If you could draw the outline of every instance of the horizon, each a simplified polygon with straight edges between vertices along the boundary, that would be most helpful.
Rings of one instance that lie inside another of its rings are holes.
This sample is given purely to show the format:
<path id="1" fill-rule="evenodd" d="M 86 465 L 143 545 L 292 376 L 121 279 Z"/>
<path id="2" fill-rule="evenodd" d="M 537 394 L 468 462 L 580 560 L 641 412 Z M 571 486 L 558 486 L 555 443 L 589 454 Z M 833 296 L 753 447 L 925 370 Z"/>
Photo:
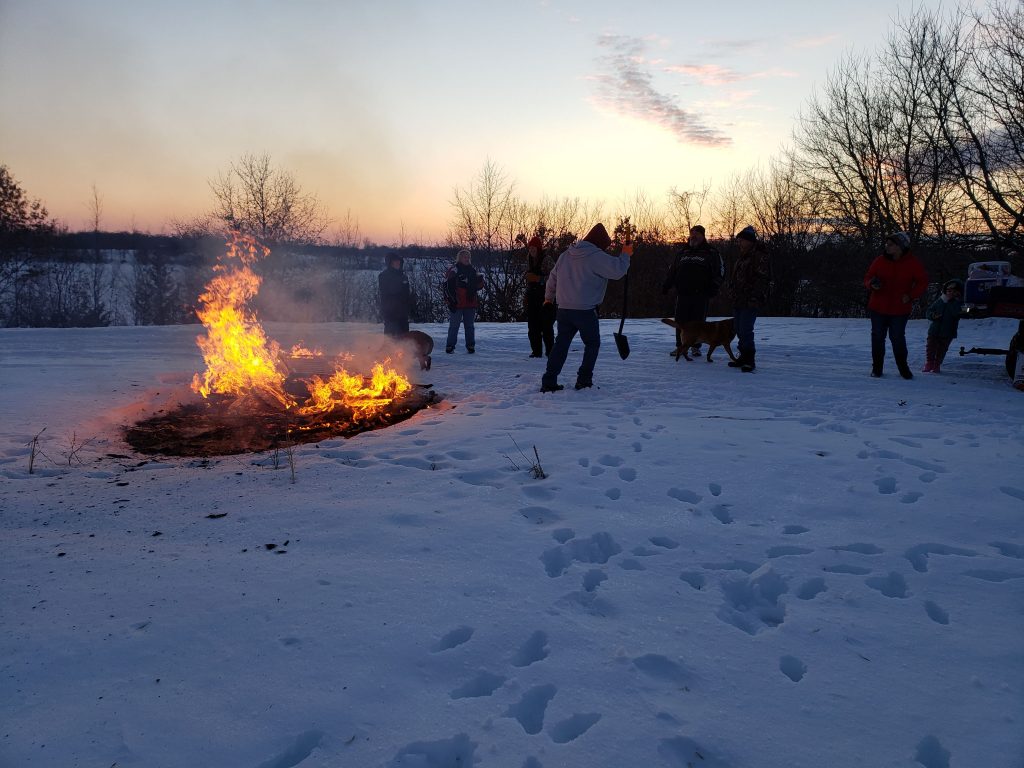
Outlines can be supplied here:
<path id="1" fill-rule="evenodd" d="M 502 169 L 522 199 L 577 197 L 611 206 L 640 192 L 658 201 L 670 190 L 717 186 L 732 176 L 767 163 L 787 143 L 802 105 L 844 52 L 876 49 L 898 16 L 915 5 L 904 0 L 870 0 L 869 7 L 813 7 L 791 0 L 770 8 L 745 2 L 741 8 L 665 9 L 650 1 L 625 10 L 610 2 L 479 6 L 460 0 L 434 4 L 407 2 L 385 7 L 229 2 L 210 9 L 191 1 L 170 10 L 114 0 L 98 11 L 66 0 L 9 0 L 0 7 L 0 97 L 9 108 L 0 129 L 1 159 L 32 199 L 39 198 L 53 217 L 73 231 L 91 231 L 93 189 L 102 201 L 100 230 L 169 234 L 172 221 L 193 218 L 213 208 L 208 183 L 244 154 L 265 154 L 326 206 L 335 233 L 348 215 L 361 236 L 376 243 L 439 242 L 449 227 L 453 190 L 468 186 L 486 162 Z"/>

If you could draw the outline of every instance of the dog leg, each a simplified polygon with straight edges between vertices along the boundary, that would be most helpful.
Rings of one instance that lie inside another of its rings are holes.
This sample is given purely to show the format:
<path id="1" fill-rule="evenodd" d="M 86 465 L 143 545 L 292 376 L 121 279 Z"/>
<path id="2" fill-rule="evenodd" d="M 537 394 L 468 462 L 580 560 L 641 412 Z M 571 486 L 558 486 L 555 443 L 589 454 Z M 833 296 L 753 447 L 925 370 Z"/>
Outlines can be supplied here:
<path id="1" fill-rule="evenodd" d="M 713 362 L 712 357 L 712 352 L 717 348 L 718 344 L 710 344 L 706 356 L 706 360 L 709 364 Z"/>
<path id="2" fill-rule="evenodd" d="M 731 348 L 731 340 L 723 345 L 728 355 L 732 361 L 737 361 L 738 358 L 736 356 L 733 352 Z"/>

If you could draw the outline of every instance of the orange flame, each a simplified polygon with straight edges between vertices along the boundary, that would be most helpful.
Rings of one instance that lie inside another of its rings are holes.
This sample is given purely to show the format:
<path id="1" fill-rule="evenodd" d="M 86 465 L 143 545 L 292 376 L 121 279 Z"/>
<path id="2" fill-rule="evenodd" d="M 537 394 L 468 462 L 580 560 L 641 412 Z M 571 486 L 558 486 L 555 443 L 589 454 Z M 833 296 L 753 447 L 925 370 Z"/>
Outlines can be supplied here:
<path id="1" fill-rule="evenodd" d="M 344 368 L 337 370 L 327 381 L 315 375 L 308 384 L 310 399 L 298 412 L 304 415 L 315 413 L 328 412 L 340 406 L 346 407 L 352 410 L 354 418 L 358 420 L 370 416 L 396 398 L 412 389 L 411 383 L 393 369 L 385 369 L 385 363 L 376 363 L 368 380 L 362 376 L 349 374 Z"/>
<path id="2" fill-rule="evenodd" d="M 207 331 L 207 335 L 196 337 L 206 364 L 206 372 L 193 376 L 192 389 L 205 398 L 214 393 L 234 396 L 240 399 L 253 397 L 278 404 L 288 410 L 298 403 L 284 388 L 288 371 L 281 359 L 281 350 L 277 341 L 269 340 L 248 303 L 258 292 L 262 280 L 250 267 L 270 252 L 250 236 L 234 234 L 222 262 L 214 267 L 215 275 L 199 298 L 202 306 L 197 312 Z M 297 412 L 303 415 L 327 413 L 337 408 L 347 408 L 357 420 L 369 417 L 412 388 L 412 383 L 385 363 L 375 363 L 368 379 L 339 368 L 326 380 L 316 375 L 306 383 L 311 395 Z M 322 358 L 323 352 L 295 345 L 290 352 L 293 358 Z"/>

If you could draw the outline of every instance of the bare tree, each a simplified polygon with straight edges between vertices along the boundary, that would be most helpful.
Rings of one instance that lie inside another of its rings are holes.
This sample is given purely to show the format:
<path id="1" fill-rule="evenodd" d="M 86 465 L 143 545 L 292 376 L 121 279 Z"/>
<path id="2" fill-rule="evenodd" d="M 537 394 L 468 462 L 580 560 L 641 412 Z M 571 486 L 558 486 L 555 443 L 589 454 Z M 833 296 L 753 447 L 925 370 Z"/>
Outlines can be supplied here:
<path id="1" fill-rule="evenodd" d="M 207 215 L 192 221 L 174 223 L 180 234 L 207 234 L 233 228 L 249 234 L 266 243 L 312 244 L 320 241 L 330 222 L 325 208 L 316 195 L 304 191 L 292 173 L 274 166 L 269 155 L 246 154 L 208 183 L 214 196 L 214 210 Z"/>

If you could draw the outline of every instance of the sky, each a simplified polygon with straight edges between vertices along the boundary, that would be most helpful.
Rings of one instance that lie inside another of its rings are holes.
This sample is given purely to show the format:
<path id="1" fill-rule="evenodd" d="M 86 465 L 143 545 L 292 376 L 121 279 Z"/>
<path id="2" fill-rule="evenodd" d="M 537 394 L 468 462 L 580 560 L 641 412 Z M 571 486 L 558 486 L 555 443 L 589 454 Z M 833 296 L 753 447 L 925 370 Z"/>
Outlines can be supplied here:
<path id="1" fill-rule="evenodd" d="M 671 188 L 695 189 L 766 163 L 788 141 L 801 106 L 845 51 L 869 51 L 881 44 L 896 17 L 912 8 L 910 0 L 865 0 L 861 3 L 775 2 L 686 3 L 541 0 L 535 2 L 303 0 L 178 0 L 0 0 L 0 158 L 26 191 L 72 229 L 90 228 L 94 187 L 102 202 L 101 228 L 168 232 L 169 223 L 211 210 L 209 182 L 245 154 L 264 154 L 322 200 L 337 223 L 350 214 L 364 236 L 381 243 L 439 240 L 451 221 L 453 189 L 467 187 L 488 161 L 502 168 L 522 199 L 578 197 L 614 205 L 641 192 L 658 199 Z"/>

